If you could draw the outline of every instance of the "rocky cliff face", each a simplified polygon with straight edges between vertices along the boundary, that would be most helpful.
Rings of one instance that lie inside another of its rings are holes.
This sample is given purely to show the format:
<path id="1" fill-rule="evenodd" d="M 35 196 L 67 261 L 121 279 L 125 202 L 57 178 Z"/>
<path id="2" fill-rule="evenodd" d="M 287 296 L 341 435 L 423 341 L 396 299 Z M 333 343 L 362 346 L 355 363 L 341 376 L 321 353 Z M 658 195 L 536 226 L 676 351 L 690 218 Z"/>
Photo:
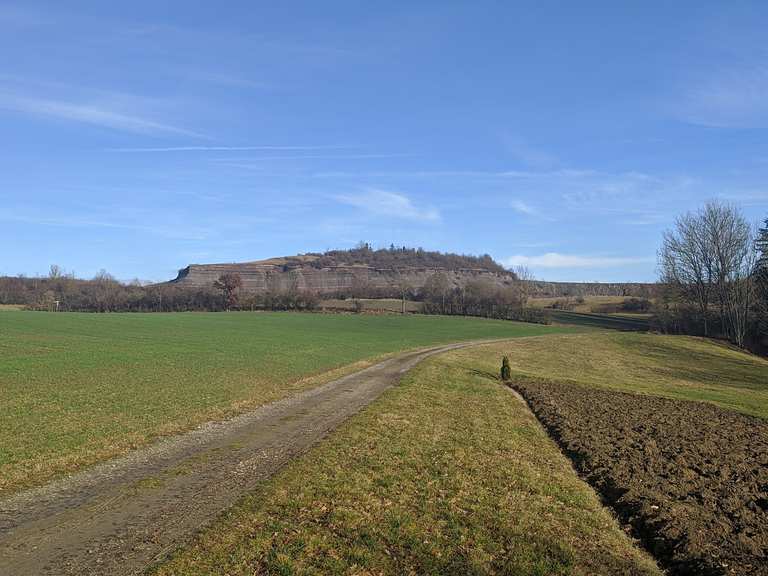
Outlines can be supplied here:
<path id="1" fill-rule="evenodd" d="M 511 285 L 515 279 L 513 274 L 471 268 L 459 269 L 428 268 L 424 267 L 376 268 L 364 265 L 318 265 L 316 256 L 297 256 L 246 263 L 191 265 L 179 271 L 178 277 L 170 282 L 189 288 L 210 288 L 221 275 L 227 273 L 238 273 L 242 279 L 244 291 L 254 293 L 276 290 L 298 289 L 312 291 L 322 296 L 364 289 L 395 292 L 402 283 L 415 290 L 420 289 L 435 272 L 443 272 L 454 286 L 463 286 L 469 281 L 482 279 L 500 286 Z"/>

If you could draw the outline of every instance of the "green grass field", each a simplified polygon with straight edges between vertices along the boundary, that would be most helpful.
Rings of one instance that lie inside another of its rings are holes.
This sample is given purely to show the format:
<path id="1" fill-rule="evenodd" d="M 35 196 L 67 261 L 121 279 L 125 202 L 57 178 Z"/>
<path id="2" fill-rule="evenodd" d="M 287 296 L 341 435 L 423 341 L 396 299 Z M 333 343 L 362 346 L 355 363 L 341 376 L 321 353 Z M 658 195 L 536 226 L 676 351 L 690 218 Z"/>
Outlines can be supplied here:
<path id="1" fill-rule="evenodd" d="M 181 432 L 207 420 L 225 417 L 321 383 L 350 370 L 365 366 L 364 361 L 400 350 L 450 341 L 528 336 L 569 331 L 565 328 L 457 317 L 371 316 L 274 313 L 105 314 L 50 313 L 3 311 L 0 320 L 0 493 L 33 485 L 138 447 L 161 435 Z"/>
<path id="2" fill-rule="evenodd" d="M 525 406 L 506 387 L 477 368 L 500 358 L 495 350 L 483 348 L 458 355 L 452 352 L 425 361 L 402 381 L 307 454 L 294 461 L 155 572 L 162 576 L 282 574 L 353 574 L 386 575 L 416 574 L 615 575 L 661 575 L 657 567 L 626 535 L 588 486 L 583 483 Z"/>
<path id="3" fill-rule="evenodd" d="M 349 298 L 344 300 L 338 299 L 333 299 L 323 300 L 320 305 L 322 309 L 353 312 L 356 311 L 356 303 L 358 303 L 363 311 L 401 313 L 402 311 L 402 300 L 398 299 L 355 299 Z M 405 301 L 406 312 L 413 313 L 417 313 L 421 311 L 422 307 L 422 302 Z"/>

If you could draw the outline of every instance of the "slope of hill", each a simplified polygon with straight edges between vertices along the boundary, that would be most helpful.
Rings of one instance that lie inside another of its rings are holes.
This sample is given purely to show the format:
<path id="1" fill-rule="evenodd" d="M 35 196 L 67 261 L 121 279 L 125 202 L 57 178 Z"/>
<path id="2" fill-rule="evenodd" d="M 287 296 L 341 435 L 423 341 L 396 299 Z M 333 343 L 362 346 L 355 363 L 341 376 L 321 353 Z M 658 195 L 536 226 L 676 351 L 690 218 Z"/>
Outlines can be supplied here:
<path id="1" fill-rule="evenodd" d="M 244 291 L 255 292 L 292 289 L 308 290 L 321 294 L 353 293 L 382 296 L 397 293 L 404 289 L 419 290 L 435 272 L 444 272 L 452 286 L 463 286 L 473 280 L 484 280 L 500 286 L 511 285 L 517 278 L 487 255 L 478 257 L 425 251 L 420 249 L 394 248 L 373 251 L 366 246 L 352 250 L 290 256 L 243 263 L 213 264 L 192 264 L 181 270 L 172 283 L 191 288 L 209 288 L 224 273 L 235 273 L 241 276 Z"/>

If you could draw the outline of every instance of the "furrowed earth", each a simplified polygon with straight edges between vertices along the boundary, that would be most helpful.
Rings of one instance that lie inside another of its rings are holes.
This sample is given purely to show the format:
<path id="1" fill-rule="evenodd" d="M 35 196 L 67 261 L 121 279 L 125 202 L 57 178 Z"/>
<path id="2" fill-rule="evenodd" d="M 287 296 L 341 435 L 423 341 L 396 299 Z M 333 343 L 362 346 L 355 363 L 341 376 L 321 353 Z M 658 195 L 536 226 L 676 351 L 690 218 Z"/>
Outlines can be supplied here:
<path id="1" fill-rule="evenodd" d="M 649 550 L 676 574 L 728 575 L 768 575 L 768 422 L 709 404 L 597 389 L 578 385 L 549 382 L 520 382 L 513 385 L 526 399 L 539 419 L 573 461 L 577 468 L 642 539 Z"/>

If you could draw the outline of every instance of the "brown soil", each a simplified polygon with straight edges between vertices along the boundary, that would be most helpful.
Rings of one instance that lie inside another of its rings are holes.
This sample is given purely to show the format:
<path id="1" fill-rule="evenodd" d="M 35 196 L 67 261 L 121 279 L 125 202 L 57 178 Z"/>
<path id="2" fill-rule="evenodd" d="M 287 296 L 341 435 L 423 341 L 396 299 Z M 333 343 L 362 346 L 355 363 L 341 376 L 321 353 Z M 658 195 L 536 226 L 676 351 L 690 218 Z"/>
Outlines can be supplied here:
<path id="1" fill-rule="evenodd" d="M 768 575 L 768 422 L 704 403 L 673 400 L 558 383 L 526 383 L 514 385 L 578 469 L 634 531 L 644 544 L 673 575 Z"/>
<path id="2" fill-rule="evenodd" d="M 471 345 L 467 342 L 406 353 L 346 377 L 255 410 L 227 422 L 211 423 L 189 433 L 49 485 L 21 493 L 0 502 L 0 575 L 119 575 L 143 573 L 148 566 L 158 561 L 295 456 L 304 451 L 347 418 L 368 404 L 423 358 L 436 353 Z"/>

